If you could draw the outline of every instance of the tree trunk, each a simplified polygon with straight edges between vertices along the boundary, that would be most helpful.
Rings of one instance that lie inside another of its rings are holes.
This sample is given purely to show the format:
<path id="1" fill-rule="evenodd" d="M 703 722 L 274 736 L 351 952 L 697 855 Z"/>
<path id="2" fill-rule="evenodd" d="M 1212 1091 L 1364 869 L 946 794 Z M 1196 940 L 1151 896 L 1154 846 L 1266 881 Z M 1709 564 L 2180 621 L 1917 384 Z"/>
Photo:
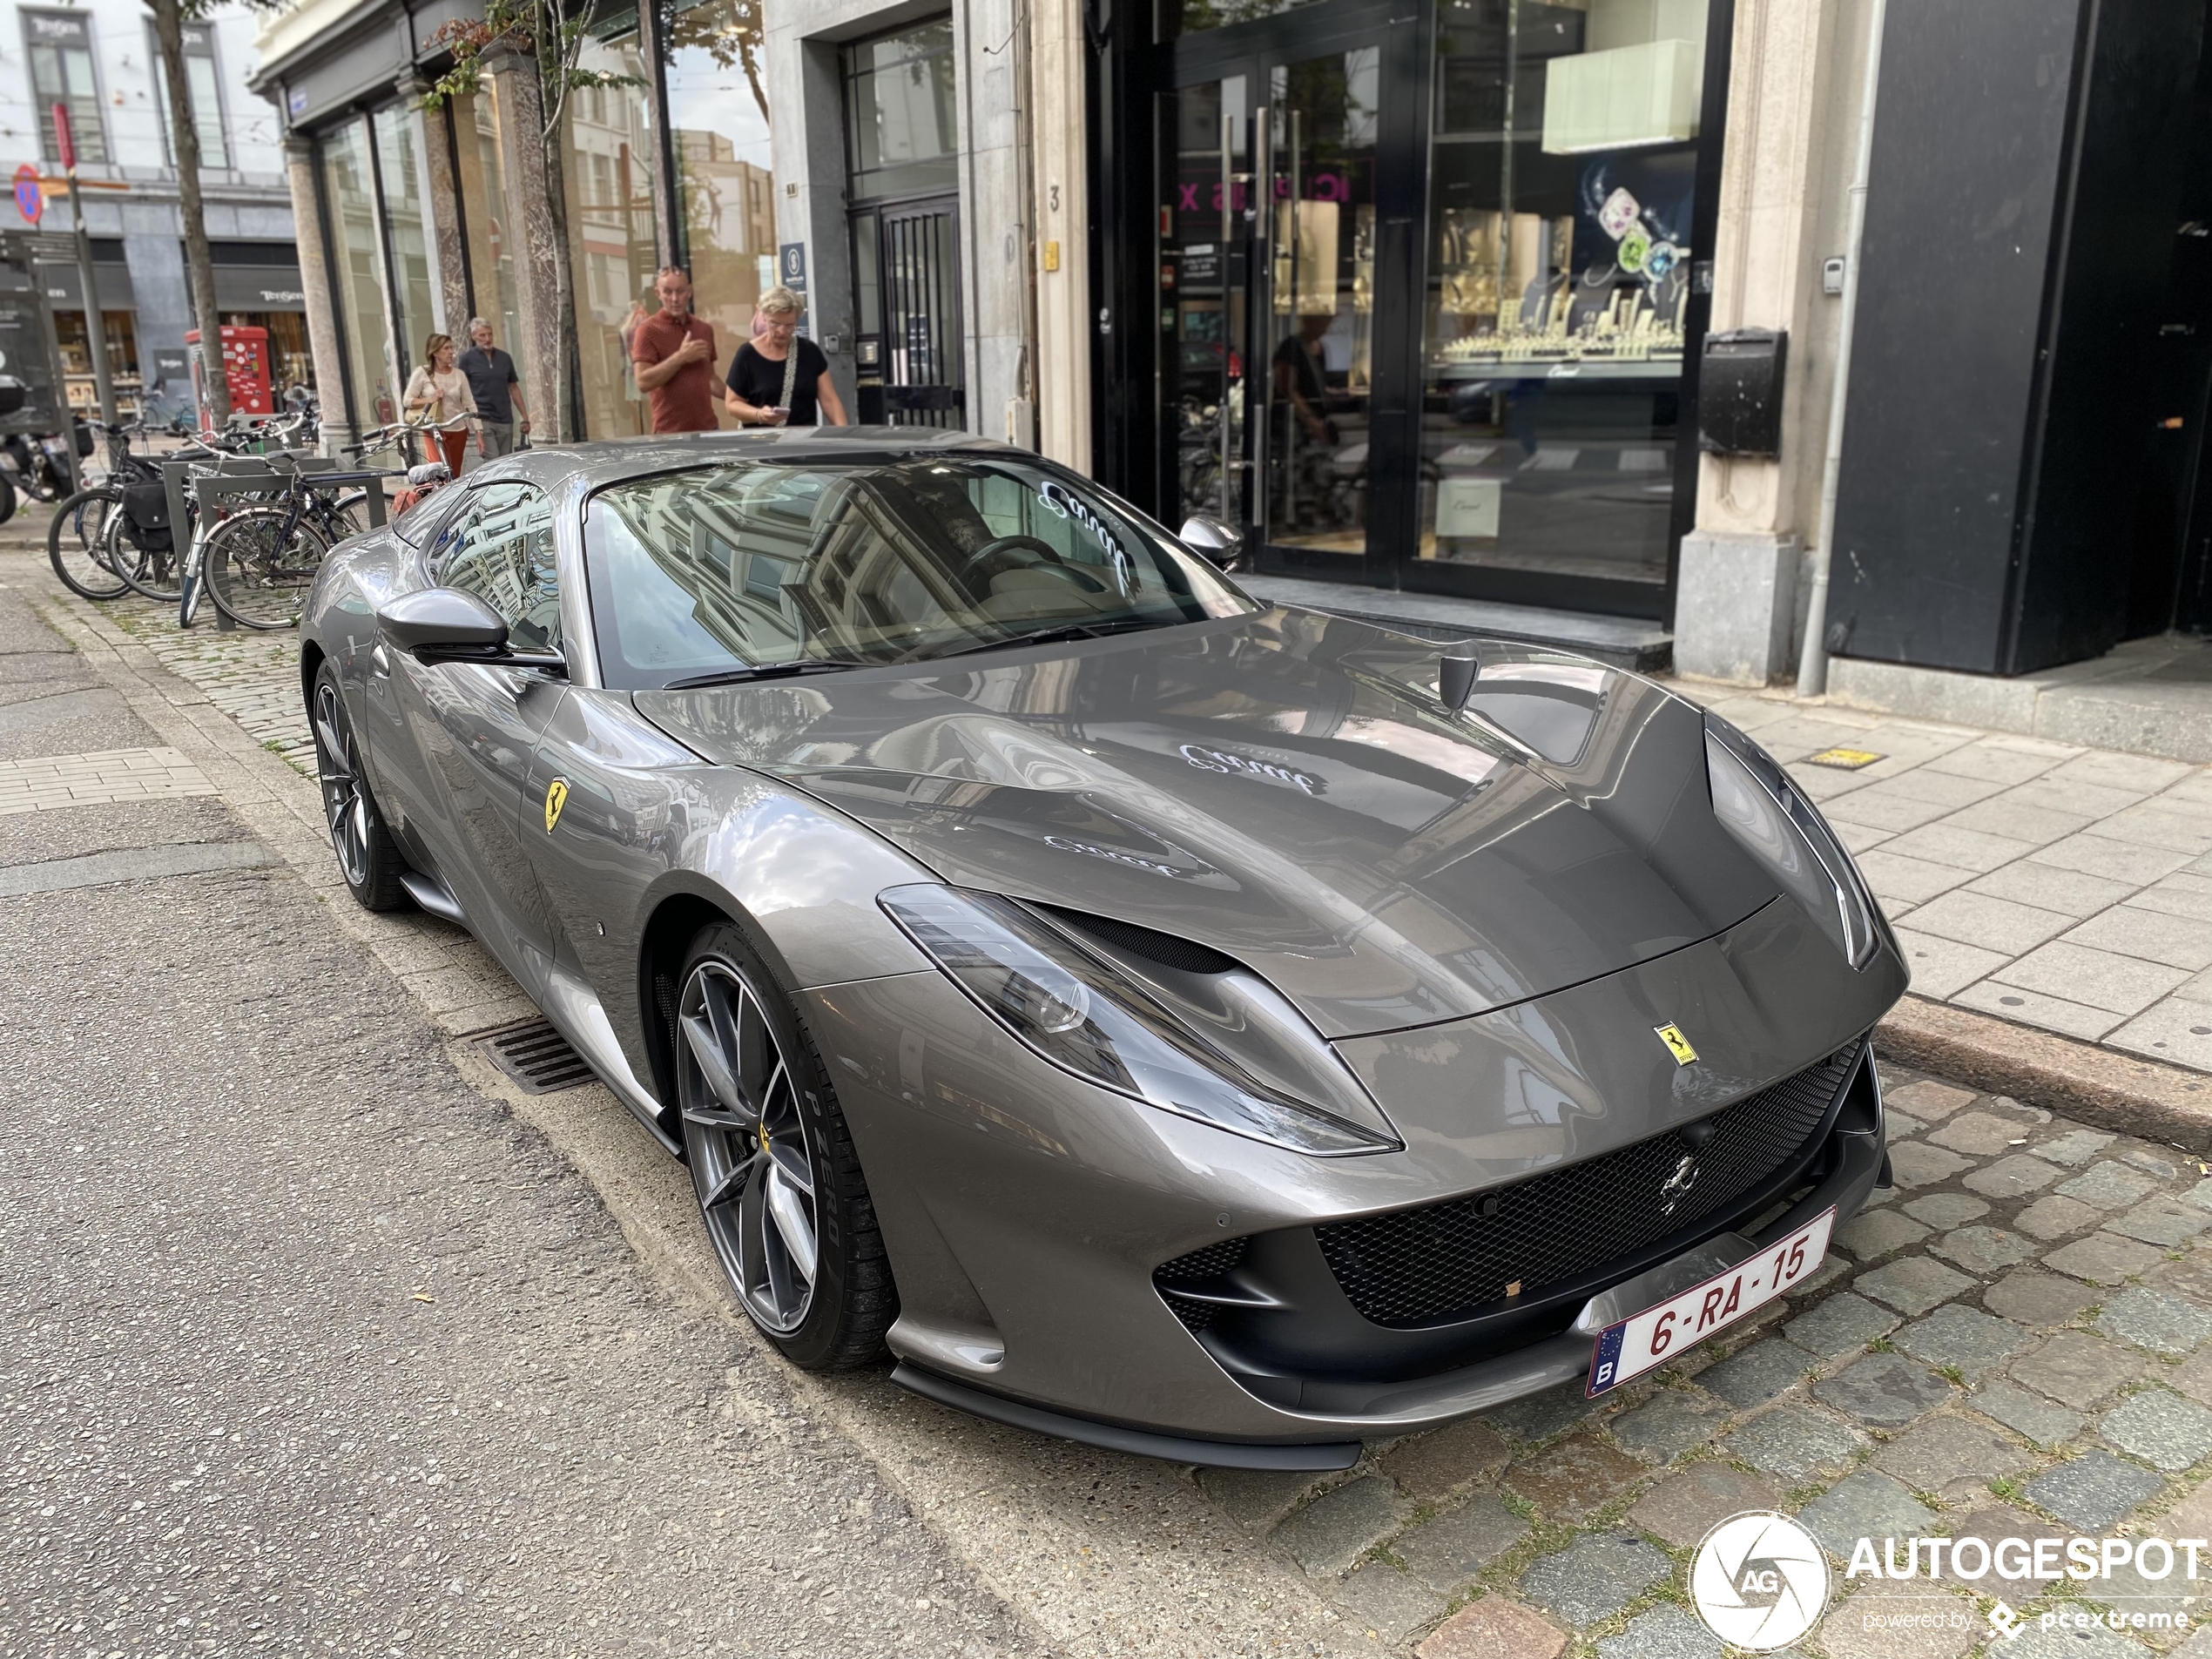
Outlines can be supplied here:
<path id="1" fill-rule="evenodd" d="M 544 142 L 544 165 L 549 190 L 549 213 L 552 233 L 552 253 L 556 302 L 555 408 L 557 420 L 557 435 L 560 442 L 577 442 L 583 435 L 576 396 L 578 345 L 573 300 L 573 274 L 569 221 L 565 193 L 565 168 L 558 127 Z M 616 435 L 603 433 L 595 435 L 604 438 Z"/>
<path id="2" fill-rule="evenodd" d="M 185 260 L 192 307 L 199 332 L 206 393 L 212 423 L 219 428 L 228 421 L 231 408 L 220 334 L 220 315 L 216 305 L 212 260 L 200 189 L 201 147 L 191 105 L 189 77 L 183 47 L 181 0 L 146 0 L 153 16 L 164 68 L 170 131 L 185 242 Z"/>

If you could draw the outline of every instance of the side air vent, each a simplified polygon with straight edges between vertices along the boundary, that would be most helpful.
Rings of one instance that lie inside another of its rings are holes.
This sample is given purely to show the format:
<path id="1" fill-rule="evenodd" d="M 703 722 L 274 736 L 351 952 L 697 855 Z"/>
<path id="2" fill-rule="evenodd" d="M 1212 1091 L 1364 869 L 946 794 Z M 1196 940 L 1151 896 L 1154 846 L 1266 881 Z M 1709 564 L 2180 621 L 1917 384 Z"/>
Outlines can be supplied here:
<path id="1" fill-rule="evenodd" d="M 539 1095 L 562 1091 L 591 1081 L 594 1074 L 587 1062 L 550 1023 L 542 1020 L 499 1030 L 475 1040 L 473 1045 L 526 1094 Z"/>
<path id="2" fill-rule="evenodd" d="M 1217 1302 L 1177 1292 L 1177 1285 L 1196 1289 L 1217 1280 L 1241 1264 L 1246 1254 L 1249 1238 L 1238 1238 L 1217 1243 L 1162 1264 L 1153 1271 L 1156 1286 L 1172 1312 L 1193 1333 L 1204 1330 L 1223 1311 Z"/>
<path id="3" fill-rule="evenodd" d="M 1039 906 L 1075 931 L 1088 934 L 1110 946 L 1177 970 L 1204 974 L 1226 974 L 1242 967 L 1235 959 L 1203 944 L 1131 923 L 1054 906 Z"/>

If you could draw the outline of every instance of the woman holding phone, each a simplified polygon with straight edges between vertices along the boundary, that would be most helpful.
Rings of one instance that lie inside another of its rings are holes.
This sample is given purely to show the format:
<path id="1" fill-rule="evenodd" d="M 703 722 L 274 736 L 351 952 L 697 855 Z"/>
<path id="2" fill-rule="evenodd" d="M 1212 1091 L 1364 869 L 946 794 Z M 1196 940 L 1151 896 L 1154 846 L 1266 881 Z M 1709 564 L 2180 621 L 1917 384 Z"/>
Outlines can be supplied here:
<path id="1" fill-rule="evenodd" d="M 754 338 L 738 347 L 726 376 L 725 406 L 740 425 L 777 427 L 785 425 L 850 424 L 830 375 L 826 356 L 819 347 L 796 332 L 805 306 L 802 298 L 790 288 L 778 285 L 762 294 L 757 307 L 760 326 Z"/>

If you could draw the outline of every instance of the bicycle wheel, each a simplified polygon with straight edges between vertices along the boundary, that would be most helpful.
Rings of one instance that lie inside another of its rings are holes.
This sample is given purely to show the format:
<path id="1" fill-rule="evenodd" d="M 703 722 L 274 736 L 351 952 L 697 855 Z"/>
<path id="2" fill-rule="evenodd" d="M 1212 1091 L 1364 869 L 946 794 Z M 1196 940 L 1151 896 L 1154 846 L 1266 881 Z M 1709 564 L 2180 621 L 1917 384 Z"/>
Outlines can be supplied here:
<path id="1" fill-rule="evenodd" d="M 118 578 L 141 597 L 165 604 L 175 604 L 180 596 L 179 556 L 174 547 L 153 551 L 134 545 L 125 533 L 125 519 L 121 511 L 111 514 L 105 533 L 105 548 L 106 560 Z"/>
<path id="2" fill-rule="evenodd" d="M 100 487 L 80 490 L 56 508 L 48 532 L 49 557 L 57 576 L 73 591 L 91 600 L 116 598 L 128 590 L 128 585 L 111 563 L 109 550 L 113 523 L 121 517 L 121 492 Z"/>
<path id="3" fill-rule="evenodd" d="M 296 626 L 307 592 L 327 549 L 320 536 L 303 522 L 295 523 L 289 509 L 260 507 L 235 513 L 209 532 L 204 547 L 202 570 L 208 593 L 220 610 L 243 627 L 274 631 Z"/>
<path id="4" fill-rule="evenodd" d="M 369 528 L 366 491 L 354 491 L 337 498 L 333 504 L 327 523 L 320 527 L 327 530 L 332 544 L 363 533 Z"/>

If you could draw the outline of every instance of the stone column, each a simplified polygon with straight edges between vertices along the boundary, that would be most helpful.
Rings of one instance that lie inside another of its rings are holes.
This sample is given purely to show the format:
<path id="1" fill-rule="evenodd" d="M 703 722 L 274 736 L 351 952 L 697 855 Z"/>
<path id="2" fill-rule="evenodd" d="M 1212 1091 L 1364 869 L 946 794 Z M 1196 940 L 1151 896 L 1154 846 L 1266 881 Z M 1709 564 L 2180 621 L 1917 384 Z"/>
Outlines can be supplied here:
<path id="1" fill-rule="evenodd" d="M 321 412 L 320 430 L 325 454 L 333 454 L 356 437 L 356 429 L 347 415 L 345 360 L 340 346 L 334 293 L 320 216 L 312 140 L 296 135 L 286 138 L 284 146 L 309 345 Z M 367 397 L 369 388 L 357 388 L 356 394 Z"/>
<path id="2" fill-rule="evenodd" d="M 401 86 L 401 94 L 417 106 L 418 136 L 424 164 L 426 199 L 429 212 L 438 289 L 444 310 L 443 329 L 461 340 L 473 309 L 462 217 L 468 207 L 461 199 L 450 135 L 450 105 L 433 110 L 418 107 L 428 87 L 413 78 Z"/>
<path id="3" fill-rule="evenodd" d="M 1082 0 L 1034 0 L 1030 102 L 1034 135 L 1037 277 L 1036 347 L 1039 447 L 1043 454 L 1088 475 L 1091 461 L 1091 408 L 1089 266 L 1089 214 L 1086 185 L 1085 43 L 1082 23 Z"/>
<path id="4" fill-rule="evenodd" d="M 545 439 L 550 442 L 575 435 L 557 431 L 556 412 L 566 401 L 558 396 L 558 299 L 553 263 L 556 249 L 539 95 L 534 64 L 523 54 L 501 50 L 487 58 L 495 105 L 495 118 L 511 234 L 517 236 L 516 277 L 522 337 L 513 351 L 523 383 L 523 395 Z"/>
<path id="5" fill-rule="evenodd" d="M 1675 665 L 1685 672 L 1757 685 L 1794 673 L 1804 540 L 1817 513 L 1836 319 L 1819 287 L 1822 258 L 1842 251 L 1840 226 L 1859 90 L 1855 43 L 1864 30 L 1865 0 L 1739 0 L 1736 15 L 1713 276 L 1711 332 L 1766 327 L 1790 335 L 1779 459 L 1702 456 L 1696 529 L 1683 540 L 1675 619 Z"/>

